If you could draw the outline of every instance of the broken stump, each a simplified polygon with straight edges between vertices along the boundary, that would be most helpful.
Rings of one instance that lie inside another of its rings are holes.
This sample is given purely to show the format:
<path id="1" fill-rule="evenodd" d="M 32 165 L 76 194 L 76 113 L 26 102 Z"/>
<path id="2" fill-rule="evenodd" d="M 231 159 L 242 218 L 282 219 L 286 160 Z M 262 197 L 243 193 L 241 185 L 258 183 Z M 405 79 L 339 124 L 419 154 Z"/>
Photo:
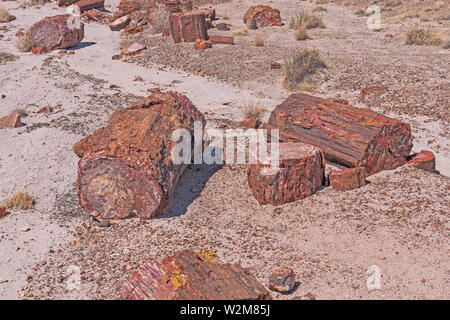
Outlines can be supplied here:
<path id="1" fill-rule="evenodd" d="M 133 273 L 123 285 L 121 295 L 123 300 L 266 300 L 271 299 L 269 292 L 261 285 L 249 271 L 237 264 L 222 263 L 215 259 L 207 259 L 191 251 L 180 251 L 174 255 L 160 260 L 150 260 Z"/>
<path id="2" fill-rule="evenodd" d="M 408 158 L 408 163 L 413 166 L 420 169 L 431 172 L 435 172 L 436 170 L 436 165 L 434 153 L 430 151 L 423 150 L 418 153 L 413 155 Z"/>
<path id="3" fill-rule="evenodd" d="M 42 47 L 49 51 L 57 49 L 64 49 L 76 46 L 79 44 L 84 37 L 84 25 L 82 22 L 80 28 L 69 29 L 67 25 L 67 21 L 71 16 L 68 14 L 46 17 L 46 18 L 37 22 L 31 26 L 27 33 L 28 33 L 32 41 L 34 47 Z"/>
<path id="4" fill-rule="evenodd" d="M 245 15 L 243 20 L 244 24 L 246 24 L 248 29 L 256 29 L 265 27 L 270 26 L 281 26 L 281 20 L 280 11 L 276 9 L 271 8 L 270 6 L 262 5 L 254 6 L 249 8 Z"/>
<path id="5" fill-rule="evenodd" d="M 192 13 L 174 13 L 169 16 L 170 32 L 172 36 L 175 43 L 186 42 L 194 42 L 198 39 L 204 40 L 208 40 L 207 29 L 205 17 L 205 14 L 200 12 L 201 13 L 190 12 Z"/>
<path id="6" fill-rule="evenodd" d="M 324 183 L 324 177 L 325 161 L 322 151 L 314 146 L 302 143 L 279 143 L 279 167 L 267 165 L 268 161 L 260 158 L 256 164 L 250 164 L 248 168 L 248 181 L 252 194 L 260 204 L 268 204 L 276 206 L 300 200 L 314 194 Z M 268 152 L 267 157 L 270 158 L 271 144 L 267 147 Z"/>
<path id="7" fill-rule="evenodd" d="M 366 175 L 364 167 L 359 167 L 355 168 L 351 168 L 345 169 L 338 171 L 332 171 L 329 176 L 329 182 L 330 186 L 334 189 L 338 191 L 344 191 L 356 189 L 362 187 L 366 185 Z"/>
<path id="8" fill-rule="evenodd" d="M 345 104 L 304 94 L 292 94 L 281 104 L 274 109 L 267 124 L 267 129 L 279 129 L 280 140 L 287 142 L 301 142 L 310 144 L 323 149 L 327 160 L 347 167 L 365 167 L 367 176 L 383 170 L 393 169 L 406 163 L 406 159 L 412 147 L 411 129 L 409 125 L 366 108 L 358 108 Z"/>
<path id="9" fill-rule="evenodd" d="M 174 189 L 185 169 L 187 164 L 174 164 L 171 153 L 177 142 L 171 140 L 172 132 L 177 129 L 187 129 L 193 138 L 194 121 L 200 121 L 204 127 L 205 121 L 203 116 L 185 95 L 175 92 L 154 93 L 140 102 L 126 108 L 115 111 L 104 128 L 98 130 L 75 144 L 73 148 L 76 154 L 81 158 L 78 167 L 78 177 L 77 181 L 80 203 L 83 208 L 99 219 L 122 219 L 134 214 L 143 219 L 148 219 L 162 213 L 170 204 Z"/>

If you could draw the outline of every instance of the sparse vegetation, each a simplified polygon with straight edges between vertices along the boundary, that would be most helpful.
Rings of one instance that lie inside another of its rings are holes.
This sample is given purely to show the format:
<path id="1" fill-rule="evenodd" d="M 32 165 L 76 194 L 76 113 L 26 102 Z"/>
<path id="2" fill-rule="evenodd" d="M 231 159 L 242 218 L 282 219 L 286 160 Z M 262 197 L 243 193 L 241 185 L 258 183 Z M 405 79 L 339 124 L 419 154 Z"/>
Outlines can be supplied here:
<path id="1" fill-rule="evenodd" d="M 320 5 L 313 7 L 311 11 L 314 12 L 327 12 L 327 9 L 324 7 Z"/>
<path id="2" fill-rule="evenodd" d="M 0 23 L 8 22 L 14 20 L 15 18 L 14 16 L 10 15 L 6 7 L 0 7 Z"/>
<path id="3" fill-rule="evenodd" d="M 263 36 L 260 34 L 255 34 L 254 38 L 254 42 L 255 46 L 263 46 L 265 45 L 265 41 Z"/>
<path id="4" fill-rule="evenodd" d="M 366 10 L 362 8 L 356 8 L 353 13 L 358 16 L 361 17 L 367 15 Z"/>
<path id="5" fill-rule="evenodd" d="M 417 45 L 425 45 L 440 46 L 444 44 L 444 41 L 441 34 L 428 28 L 426 28 L 418 24 L 416 24 L 408 29 L 405 35 L 405 44 L 410 45 L 416 44 Z"/>
<path id="6" fill-rule="evenodd" d="M 325 62 L 320 56 L 317 50 L 308 49 L 304 49 L 293 53 L 290 57 L 286 59 L 282 71 L 282 86 L 288 90 L 295 91 L 299 89 L 300 85 L 307 83 L 308 77 L 316 73 L 318 70 L 327 68 L 327 64 Z"/>
<path id="7" fill-rule="evenodd" d="M 247 29 L 243 27 L 242 28 L 236 29 L 232 31 L 232 36 L 239 36 L 248 35 L 248 29 Z"/>
<path id="8" fill-rule="evenodd" d="M 296 14 L 290 18 L 289 23 L 289 28 L 292 29 L 297 29 L 301 26 L 305 26 L 308 29 L 316 28 L 318 27 L 322 28 L 326 26 L 325 25 L 321 17 L 306 11 L 303 11 Z"/>
<path id="9" fill-rule="evenodd" d="M 14 210 L 28 210 L 34 208 L 35 204 L 35 200 L 34 197 L 27 192 L 25 191 L 18 191 L 13 195 L 9 198 L 4 200 L 3 204 L 7 209 Z"/>
<path id="10" fill-rule="evenodd" d="M 21 52 L 28 52 L 32 50 L 33 44 L 31 37 L 27 34 L 17 38 L 15 42 L 15 47 Z"/>
<path id="11" fill-rule="evenodd" d="M 302 82 L 298 87 L 298 91 L 301 92 L 307 92 L 314 93 L 316 91 L 317 87 L 316 85 L 305 82 Z"/>
<path id="12" fill-rule="evenodd" d="M 21 115 L 19 116 L 24 117 L 28 116 L 28 113 L 26 109 L 23 108 L 19 108 L 12 111 L 13 114 Z"/>
<path id="13" fill-rule="evenodd" d="M 295 34 L 295 38 L 297 41 L 301 41 L 306 40 L 311 38 L 308 36 L 306 27 L 303 25 L 302 25 L 296 30 Z"/>
<path id="14" fill-rule="evenodd" d="M 267 110 L 264 105 L 264 104 L 258 101 L 252 100 L 245 102 L 243 111 L 245 119 L 260 119 L 261 117 Z"/>
<path id="15" fill-rule="evenodd" d="M 153 34 L 158 34 L 162 33 L 169 32 L 170 28 L 168 11 L 166 9 L 163 4 L 157 3 L 156 4 L 155 0 L 151 0 L 150 3 L 153 7 L 154 8 L 151 13 L 150 12 L 149 19 L 153 22 L 151 23 L 150 32 Z"/>
<path id="16" fill-rule="evenodd" d="M 0 52 L 0 64 L 3 64 L 7 62 L 14 61 L 18 59 L 19 59 L 19 57 L 13 54 L 5 52 Z"/>

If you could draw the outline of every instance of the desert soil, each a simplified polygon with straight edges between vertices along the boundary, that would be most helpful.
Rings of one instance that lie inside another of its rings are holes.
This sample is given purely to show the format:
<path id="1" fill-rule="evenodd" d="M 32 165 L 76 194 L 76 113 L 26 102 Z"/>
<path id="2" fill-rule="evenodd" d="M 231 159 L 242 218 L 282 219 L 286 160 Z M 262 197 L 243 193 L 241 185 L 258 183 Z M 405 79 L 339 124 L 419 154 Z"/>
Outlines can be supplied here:
<path id="1" fill-rule="evenodd" d="M 26 109 L 25 127 L 0 130 L 0 200 L 19 190 L 27 190 L 37 198 L 35 210 L 14 211 L 0 221 L 0 299 L 119 299 L 121 284 L 133 270 L 148 259 L 168 255 L 180 249 L 213 249 L 223 261 L 243 264 L 266 286 L 272 269 L 283 266 L 294 268 L 299 284 L 293 292 L 283 295 L 272 292 L 274 298 L 287 299 L 312 293 L 317 299 L 448 299 L 449 264 L 448 251 L 448 210 L 450 202 L 449 117 L 450 85 L 448 80 L 449 50 L 426 46 L 404 46 L 402 40 L 405 28 L 415 22 L 414 18 L 387 23 L 379 33 L 367 30 L 365 17 L 356 17 L 348 6 L 326 5 L 327 12 L 320 13 L 327 28 L 309 30 L 311 40 L 297 42 L 287 26 L 264 28 L 236 38 L 236 46 L 217 45 L 203 52 L 194 50 L 192 43 L 175 45 L 170 37 L 145 33 L 127 37 L 99 23 L 86 23 L 84 41 L 73 50 L 74 54 L 54 52 L 42 55 L 17 52 L 13 45 L 16 32 L 47 16 L 66 12 L 53 3 L 21 9 L 19 1 L 2 2 L 18 19 L 0 25 L 0 52 L 14 53 L 19 59 L 0 62 L 0 117 L 16 109 Z M 261 206 L 250 194 L 244 166 L 191 166 L 181 179 L 171 207 L 159 218 L 145 222 L 135 218 L 112 222 L 110 227 L 100 228 L 78 204 L 75 181 L 78 158 L 70 148 L 81 138 L 104 125 L 112 111 L 149 94 L 149 88 L 184 92 L 204 114 L 211 126 L 228 127 L 243 119 L 243 104 L 252 99 L 264 103 L 267 109 L 262 120 L 267 120 L 271 110 L 289 94 L 280 87 L 280 70 L 270 70 L 270 61 L 282 61 L 293 50 L 306 47 L 318 49 L 329 65 L 314 94 L 325 97 L 339 96 L 358 106 L 366 106 L 410 123 L 414 137 L 414 151 L 431 150 L 436 154 L 438 175 L 406 166 L 371 176 L 366 186 L 353 191 L 337 192 L 325 187 L 312 197 L 279 207 Z M 243 27 L 242 18 L 248 6 L 256 1 L 234 1 L 213 5 L 219 11 L 228 12 L 232 29 Z M 284 23 L 292 12 L 314 6 L 309 1 L 270 1 L 271 6 L 280 9 Z M 110 59 L 127 44 L 135 41 L 147 44 L 147 49 L 137 56 L 117 61 Z M 366 284 L 368 266 L 377 265 L 381 271 L 381 289 L 369 291 Z M 68 284 L 73 278 L 73 265 L 81 271 L 81 287 L 68 291 Z M 363 97 L 360 90 L 375 86 L 387 86 L 383 93 Z M 48 105 L 62 107 L 59 113 L 37 114 L 37 110 Z M 254 33 L 264 34 L 265 47 L 254 47 Z M 429 21 L 435 28 L 448 31 L 448 25 Z M 106 1 L 107 9 L 114 11 L 118 1 Z M 133 81 L 139 75 L 144 81 Z"/>

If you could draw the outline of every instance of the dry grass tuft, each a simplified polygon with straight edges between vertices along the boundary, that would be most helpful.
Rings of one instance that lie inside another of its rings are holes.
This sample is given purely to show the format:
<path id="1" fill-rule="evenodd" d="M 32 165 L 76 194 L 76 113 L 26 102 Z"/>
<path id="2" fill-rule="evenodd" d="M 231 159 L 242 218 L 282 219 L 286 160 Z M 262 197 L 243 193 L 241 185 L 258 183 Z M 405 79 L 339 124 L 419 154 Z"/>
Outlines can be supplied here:
<path id="1" fill-rule="evenodd" d="M 4 7 L 0 7 L 0 23 L 9 22 L 15 19 L 15 17 L 9 14 L 8 9 Z"/>
<path id="2" fill-rule="evenodd" d="M 22 116 L 20 117 L 24 117 L 28 116 L 28 113 L 26 109 L 22 108 L 17 108 L 19 109 L 14 109 L 12 112 L 12 114 L 16 114 Z"/>
<path id="3" fill-rule="evenodd" d="M 8 209 L 22 210 L 26 210 L 34 208 L 35 204 L 35 200 L 33 196 L 31 196 L 28 192 L 24 191 L 19 191 L 14 194 L 14 195 L 7 199 L 3 200 L 3 205 Z"/>
<path id="4" fill-rule="evenodd" d="M 248 35 L 248 29 L 247 29 L 243 27 L 242 28 L 236 29 L 232 31 L 232 36 L 241 36 Z"/>
<path id="5" fill-rule="evenodd" d="M 21 52 L 27 52 L 31 51 L 33 46 L 33 42 L 31 38 L 28 34 L 26 34 L 16 39 L 15 43 L 15 47 Z"/>
<path id="6" fill-rule="evenodd" d="M 311 11 L 312 12 L 327 12 L 327 9 L 324 7 L 320 5 L 316 6 L 314 6 Z"/>
<path id="7" fill-rule="evenodd" d="M 301 26 L 299 26 L 295 33 L 295 38 L 297 41 L 301 41 L 305 40 L 310 39 L 309 35 L 308 35 L 306 27 L 303 25 Z"/>
<path id="8" fill-rule="evenodd" d="M 301 84 L 307 83 L 307 78 L 312 75 L 316 73 L 318 70 L 327 68 L 327 64 L 325 62 L 320 56 L 318 50 L 304 49 L 299 51 L 294 52 L 290 57 L 286 59 L 282 71 L 282 78 L 281 80 L 283 88 L 289 90 L 294 91 L 298 90 Z"/>
<path id="9" fill-rule="evenodd" d="M 297 29 L 301 26 L 303 25 L 304 26 L 308 29 L 317 28 L 317 27 L 324 28 L 325 26 L 324 22 L 323 22 L 322 18 L 314 14 L 310 13 L 306 11 L 301 11 L 290 18 L 289 23 L 289 28 L 292 29 Z"/>
<path id="10" fill-rule="evenodd" d="M 265 41 L 263 36 L 260 34 L 255 34 L 254 38 L 254 42 L 255 46 L 263 46 L 265 45 Z"/>
<path id="11" fill-rule="evenodd" d="M 353 12 L 356 16 L 363 17 L 361 16 L 366 16 L 367 14 L 366 10 L 362 8 L 356 8 Z"/>
<path id="12" fill-rule="evenodd" d="M 153 34 L 158 34 L 168 32 L 170 31 L 169 16 L 169 14 L 163 4 L 157 3 L 156 4 L 155 0 L 151 0 L 149 4 L 150 6 L 151 4 L 153 8 L 155 8 L 151 13 L 149 18 L 152 21 L 150 29 L 150 33 Z"/>
<path id="13" fill-rule="evenodd" d="M 13 54 L 5 52 L 0 52 L 0 64 L 5 64 L 3 63 L 14 61 L 18 59 L 19 59 L 19 57 Z"/>
<path id="14" fill-rule="evenodd" d="M 431 28 L 426 28 L 418 24 L 416 24 L 408 29 L 405 35 L 404 43 L 408 45 L 414 45 L 412 44 L 421 45 L 426 45 L 439 46 L 444 45 L 444 41 L 441 34 L 430 29 Z"/>
<path id="15" fill-rule="evenodd" d="M 316 91 L 317 87 L 317 85 L 306 82 L 302 82 L 298 87 L 298 91 L 301 92 L 305 92 L 314 93 Z"/>
<path id="16" fill-rule="evenodd" d="M 261 117 L 267 110 L 262 102 L 260 102 L 253 100 L 248 100 L 244 105 L 243 114 L 244 112 L 244 117 L 247 119 L 260 119 Z"/>

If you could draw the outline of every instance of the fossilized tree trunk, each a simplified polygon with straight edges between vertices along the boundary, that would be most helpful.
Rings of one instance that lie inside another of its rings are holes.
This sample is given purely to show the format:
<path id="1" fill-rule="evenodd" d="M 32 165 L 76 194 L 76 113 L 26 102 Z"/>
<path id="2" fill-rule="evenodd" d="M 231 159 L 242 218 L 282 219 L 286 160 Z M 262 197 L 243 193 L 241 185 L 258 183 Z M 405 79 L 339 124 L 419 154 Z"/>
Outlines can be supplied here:
<path id="1" fill-rule="evenodd" d="M 327 160 L 349 167 L 365 167 L 368 175 L 373 174 L 382 170 L 395 168 L 406 163 L 406 159 L 412 147 L 411 129 L 409 125 L 375 112 L 368 108 L 356 108 L 343 101 L 339 102 L 311 96 L 304 94 L 293 94 L 280 105 L 275 108 L 271 115 L 267 125 L 268 129 L 274 128 L 280 130 L 280 141 L 302 142 L 314 145 L 323 149 Z"/>
<path id="2" fill-rule="evenodd" d="M 28 32 L 33 42 L 33 46 L 46 48 L 49 51 L 56 49 L 63 49 L 73 47 L 79 44 L 84 37 L 84 24 L 80 23 L 80 28 L 69 29 L 67 25 L 67 21 L 70 17 L 69 13 L 45 18 L 37 22 L 31 26 Z"/>
<path id="3" fill-rule="evenodd" d="M 80 158 L 78 170 L 78 191 L 81 205 L 95 216 L 101 219 L 112 219 L 125 218 L 133 214 L 146 219 L 161 213 L 167 208 L 170 203 L 174 189 L 180 177 L 186 168 L 186 164 L 176 165 L 172 160 L 171 152 L 177 142 L 171 141 L 172 132 L 177 129 L 186 129 L 193 133 L 195 120 L 206 124 L 203 116 L 190 101 L 186 96 L 175 92 L 159 93 L 153 94 L 135 105 L 114 112 L 108 122 L 106 127 L 98 130 L 74 145 L 74 151 Z"/>
<path id="4" fill-rule="evenodd" d="M 127 300 L 241 300 L 267 300 L 271 298 L 267 290 L 245 269 L 239 265 L 221 263 L 214 258 L 205 258 L 191 251 L 180 251 L 173 256 L 158 260 L 150 260 L 132 274 L 122 287 L 122 299 Z"/>
<path id="5" fill-rule="evenodd" d="M 193 13 L 174 13 L 169 16 L 170 30 L 175 43 L 184 42 L 194 42 L 198 39 L 206 40 L 208 39 L 205 15 L 204 13 L 191 12 Z"/>

